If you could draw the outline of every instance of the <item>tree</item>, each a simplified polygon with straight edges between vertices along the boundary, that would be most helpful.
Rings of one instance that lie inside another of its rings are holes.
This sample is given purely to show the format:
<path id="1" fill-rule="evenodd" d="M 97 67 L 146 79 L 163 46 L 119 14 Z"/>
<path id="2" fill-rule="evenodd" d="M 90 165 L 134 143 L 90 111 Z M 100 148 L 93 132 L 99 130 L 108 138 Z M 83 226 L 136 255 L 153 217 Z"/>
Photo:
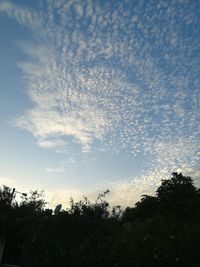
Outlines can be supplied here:
<path id="1" fill-rule="evenodd" d="M 51 267 L 58 266 L 63 267 L 67 266 L 86 267 L 99 266 L 138 267 L 151 266 L 196 267 L 200 266 L 200 256 L 199 252 L 200 242 L 199 236 L 200 232 L 200 190 L 195 187 L 191 178 L 177 173 L 173 173 L 171 179 L 162 181 L 154 196 L 144 195 L 133 207 L 129 207 L 124 210 L 119 206 L 110 209 L 109 203 L 105 199 L 108 190 L 98 195 L 96 201 L 92 202 L 85 197 L 77 202 L 71 201 L 71 208 L 53 215 L 52 210 L 45 209 L 45 200 L 42 194 L 35 190 L 28 196 L 23 196 L 21 202 L 16 202 L 11 189 L 5 188 L 0 191 L 0 233 L 6 235 L 4 263 L 12 264 L 29 267 Z"/>
<path id="2" fill-rule="evenodd" d="M 162 180 L 161 186 L 157 188 L 156 194 L 157 198 L 161 201 L 165 201 L 170 200 L 188 198 L 195 194 L 197 189 L 194 186 L 191 177 L 187 176 L 183 176 L 182 173 L 178 173 L 176 172 L 172 173 L 172 179 Z"/>

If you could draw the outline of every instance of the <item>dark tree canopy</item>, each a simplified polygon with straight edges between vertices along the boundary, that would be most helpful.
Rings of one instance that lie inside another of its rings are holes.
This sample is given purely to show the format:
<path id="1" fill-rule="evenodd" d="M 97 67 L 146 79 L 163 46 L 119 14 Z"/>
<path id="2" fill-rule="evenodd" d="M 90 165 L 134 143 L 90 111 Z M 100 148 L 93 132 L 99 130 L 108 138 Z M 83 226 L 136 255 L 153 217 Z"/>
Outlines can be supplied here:
<path id="1" fill-rule="evenodd" d="M 191 196 L 192 195 L 196 193 L 196 189 L 193 184 L 191 177 L 181 175 L 183 174 L 181 173 L 179 173 L 179 174 L 175 172 L 176 173 L 172 173 L 172 178 L 168 180 L 162 180 L 162 184 L 161 185 L 157 190 L 157 198 L 162 201 L 177 199 L 190 198 Z"/>
<path id="2" fill-rule="evenodd" d="M 195 187 L 191 178 L 180 173 L 173 173 L 171 179 L 163 180 L 157 190 L 155 196 L 144 195 L 135 206 L 123 209 L 119 206 L 111 208 L 105 197 L 109 192 L 109 190 L 99 194 L 95 202 L 91 202 L 85 197 L 78 202 L 71 201 L 70 209 L 60 211 L 55 213 L 51 210 L 45 208 L 46 203 L 42 193 L 34 191 L 28 196 L 22 196 L 21 202 L 16 201 L 12 189 L 5 187 L 0 190 L 0 239 L 5 238 L 5 245 L 3 263 L 14 264 L 23 267 L 57 267 L 76 266 L 74 267 L 127 266 L 139 267 L 148 266 L 167 267 L 171 266 L 190 267 L 200 266 L 200 190 Z"/>

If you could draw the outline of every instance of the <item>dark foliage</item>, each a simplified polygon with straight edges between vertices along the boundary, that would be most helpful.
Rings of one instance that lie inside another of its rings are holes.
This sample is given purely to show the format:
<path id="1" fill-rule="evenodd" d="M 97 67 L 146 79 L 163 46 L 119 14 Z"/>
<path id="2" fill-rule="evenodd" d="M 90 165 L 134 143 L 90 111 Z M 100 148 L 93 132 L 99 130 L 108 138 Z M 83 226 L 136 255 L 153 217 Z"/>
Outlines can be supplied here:
<path id="1" fill-rule="evenodd" d="M 72 199 L 70 209 L 61 211 L 55 215 L 51 210 L 45 208 L 45 201 L 40 193 L 36 191 L 31 193 L 30 197 L 23 196 L 22 201 L 17 204 L 10 188 L 3 188 L 0 192 L 0 237 L 6 237 L 3 263 L 15 264 L 24 267 L 67 267 L 79 267 L 125 266 L 144 267 L 148 266 L 167 267 L 200 267 L 200 190 L 195 187 L 191 178 L 184 176 L 180 173 L 173 173 L 171 179 L 163 180 L 155 196 L 144 195 L 140 201 L 133 207 L 128 207 L 123 211 L 119 205 L 111 210 L 104 197 L 109 191 L 99 195 L 93 204 L 86 198 L 76 203 Z"/>

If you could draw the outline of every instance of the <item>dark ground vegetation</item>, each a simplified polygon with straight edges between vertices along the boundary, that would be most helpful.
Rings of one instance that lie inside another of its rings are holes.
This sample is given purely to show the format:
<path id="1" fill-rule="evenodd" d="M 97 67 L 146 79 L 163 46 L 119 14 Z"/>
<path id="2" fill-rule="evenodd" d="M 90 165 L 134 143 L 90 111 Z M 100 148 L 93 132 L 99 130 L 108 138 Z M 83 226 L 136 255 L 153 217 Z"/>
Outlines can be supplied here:
<path id="1" fill-rule="evenodd" d="M 55 215 L 50 209 L 45 209 L 45 201 L 37 191 L 32 193 L 29 197 L 23 197 L 21 202 L 16 202 L 14 195 L 11 202 L 11 188 L 4 187 L 0 192 L 0 237 L 6 239 L 3 261 L 5 263 L 14 264 L 24 267 L 95 267 L 118 266 L 149 267 L 153 266 L 162 267 L 195 267 L 200 266 L 200 190 L 194 186 L 191 178 L 184 176 L 180 173 L 173 173 L 171 179 L 163 180 L 155 196 L 144 195 L 134 207 L 128 207 L 123 210 L 118 206 L 111 209 L 104 197 L 107 192 L 98 196 L 96 202 L 92 203 L 86 198 L 76 203 L 72 199 L 71 206 L 68 210 L 62 210 Z"/>

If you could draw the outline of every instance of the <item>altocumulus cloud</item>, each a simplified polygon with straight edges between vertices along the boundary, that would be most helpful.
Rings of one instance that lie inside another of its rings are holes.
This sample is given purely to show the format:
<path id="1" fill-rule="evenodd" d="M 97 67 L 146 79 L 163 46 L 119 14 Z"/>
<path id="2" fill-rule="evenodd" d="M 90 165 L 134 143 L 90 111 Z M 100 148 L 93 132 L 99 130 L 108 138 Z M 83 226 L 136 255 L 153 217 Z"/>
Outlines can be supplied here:
<path id="1" fill-rule="evenodd" d="M 6 1 L 0 3 L 0 11 L 29 29 L 33 36 L 31 43 L 23 42 L 20 47 L 27 56 L 27 61 L 18 64 L 22 71 L 26 80 L 29 95 L 35 106 L 26 111 L 24 115 L 15 119 L 15 125 L 32 133 L 35 137 L 38 145 L 45 148 L 51 148 L 58 152 L 65 152 L 68 144 L 63 138 L 70 137 L 80 148 L 80 153 L 85 153 L 96 150 L 95 143 L 97 139 L 105 150 L 111 150 L 117 153 L 122 150 L 134 155 L 141 153 L 150 157 L 149 174 L 154 170 L 161 171 L 168 167 L 167 171 L 182 167 L 195 169 L 199 158 L 199 76 L 199 43 L 200 21 L 196 11 L 199 7 L 198 1 L 144 1 L 122 1 L 72 0 L 45 0 L 40 10 L 33 10 L 18 6 Z"/>

